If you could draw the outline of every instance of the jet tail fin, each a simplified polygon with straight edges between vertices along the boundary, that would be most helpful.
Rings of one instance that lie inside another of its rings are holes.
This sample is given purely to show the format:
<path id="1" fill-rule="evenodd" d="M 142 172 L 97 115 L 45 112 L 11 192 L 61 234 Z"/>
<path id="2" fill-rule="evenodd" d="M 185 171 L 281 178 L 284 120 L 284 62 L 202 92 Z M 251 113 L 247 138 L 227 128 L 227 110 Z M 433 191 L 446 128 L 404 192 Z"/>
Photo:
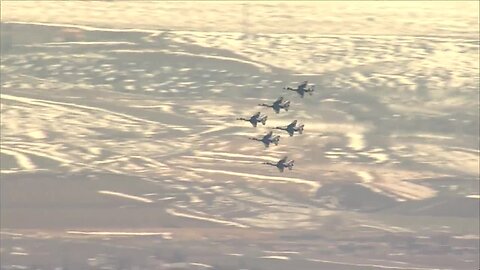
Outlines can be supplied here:
<path id="1" fill-rule="evenodd" d="M 268 116 L 265 116 L 261 121 L 262 124 L 265 125 L 267 120 Z"/>
<path id="2" fill-rule="evenodd" d="M 279 135 L 278 137 L 275 137 L 272 141 L 277 147 L 278 144 L 280 139 Z"/>
<path id="3" fill-rule="evenodd" d="M 298 127 L 298 132 L 301 134 L 303 134 L 304 126 L 303 124 Z"/>
<path id="4" fill-rule="evenodd" d="M 291 160 L 288 164 L 287 166 L 289 170 L 292 170 L 294 165 L 294 160 Z"/>

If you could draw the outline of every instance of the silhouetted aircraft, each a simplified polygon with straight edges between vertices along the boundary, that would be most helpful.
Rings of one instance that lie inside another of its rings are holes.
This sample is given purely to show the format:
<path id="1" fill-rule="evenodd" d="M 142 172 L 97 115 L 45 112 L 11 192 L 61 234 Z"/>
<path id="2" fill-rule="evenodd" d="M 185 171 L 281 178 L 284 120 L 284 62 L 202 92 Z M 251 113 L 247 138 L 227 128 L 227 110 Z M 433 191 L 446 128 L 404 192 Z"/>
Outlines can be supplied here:
<path id="1" fill-rule="evenodd" d="M 262 163 L 265 164 L 277 167 L 280 172 L 283 172 L 284 170 L 284 168 L 289 168 L 287 169 L 292 170 L 292 169 L 294 165 L 294 160 L 287 161 L 287 156 L 283 157 L 285 158 L 280 159 L 277 163 L 270 162 L 266 162 Z"/>
<path id="2" fill-rule="evenodd" d="M 286 90 L 294 91 L 296 92 L 303 98 L 305 93 L 309 93 L 311 96 L 314 91 L 314 87 L 313 85 L 307 88 L 308 82 L 309 81 L 304 81 L 304 82 L 297 86 L 297 88 L 285 87 L 283 88 Z"/>
<path id="3" fill-rule="evenodd" d="M 283 130 L 288 132 L 290 136 L 293 136 L 294 134 L 294 132 L 299 132 L 297 133 L 302 134 L 304 129 L 304 125 L 303 124 L 298 126 L 296 126 L 297 122 L 297 120 L 294 120 L 293 122 L 286 126 L 282 127 L 276 127 L 273 129 L 278 129 Z"/>
<path id="4" fill-rule="evenodd" d="M 283 101 L 283 97 L 279 97 L 279 98 L 272 103 L 274 104 L 268 104 L 262 103 L 264 104 L 259 104 L 259 106 L 270 107 L 277 113 L 279 113 L 280 109 L 285 109 L 283 110 L 288 111 L 290 105 L 290 101 L 286 100 L 287 101 Z"/>
<path id="5" fill-rule="evenodd" d="M 250 122 L 252 125 L 252 126 L 256 127 L 257 125 L 257 123 L 261 123 L 264 125 L 266 124 L 267 116 L 265 115 L 262 116 L 260 112 L 258 112 L 249 118 L 237 118 L 237 120 L 241 120 Z"/>
<path id="6" fill-rule="evenodd" d="M 279 145 L 278 144 L 280 137 L 281 136 L 275 135 L 277 136 L 273 136 L 273 132 L 271 131 L 265 135 L 261 138 L 255 138 L 253 137 L 248 139 L 253 140 L 254 140 L 262 142 L 265 146 L 265 148 L 268 148 L 270 144 L 270 143 L 274 143 L 275 145 Z"/>

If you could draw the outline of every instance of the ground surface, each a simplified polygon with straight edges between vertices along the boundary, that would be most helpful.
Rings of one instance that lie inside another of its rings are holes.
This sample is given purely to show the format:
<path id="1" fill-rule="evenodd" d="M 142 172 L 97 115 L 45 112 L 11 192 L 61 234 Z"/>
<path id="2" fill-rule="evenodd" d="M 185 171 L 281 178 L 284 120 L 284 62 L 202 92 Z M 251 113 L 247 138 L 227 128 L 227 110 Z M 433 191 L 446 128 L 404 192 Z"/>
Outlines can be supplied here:
<path id="1" fill-rule="evenodd" d="M 190 5 L 183 3 L 112 3 L 2 2 L 1 115 L 1 269 L 209 269 L 477 269 L 479 265 L 479 71 L 478 2 L 420 4 L 415 7 L 400 3 L 376 3 L 366 8 L 358 4 L 270 3 L 245 4 L 233 3 Z M 305 124 L 305 134 L 290 137 L 283 132 L 279 145 L 266 149 L 259 143 L 246 138 L 267 133 L 271 127 L 288 124 L 295 119 Z M 261 162 L 277 160 L 286 154 L 297 161 L 294 170 L 282 174 Z M 305 79 L 316 85 L 316 92 L 303 98 L 281 89 L 286 85 L 294 86 Z M 277 114 L 256 104 L 273 101 L 280 95 L 292 102 L 290 111 Z M 254 127 L 234 119 L 259 111 L 269 116 L 266 126 Z"/>

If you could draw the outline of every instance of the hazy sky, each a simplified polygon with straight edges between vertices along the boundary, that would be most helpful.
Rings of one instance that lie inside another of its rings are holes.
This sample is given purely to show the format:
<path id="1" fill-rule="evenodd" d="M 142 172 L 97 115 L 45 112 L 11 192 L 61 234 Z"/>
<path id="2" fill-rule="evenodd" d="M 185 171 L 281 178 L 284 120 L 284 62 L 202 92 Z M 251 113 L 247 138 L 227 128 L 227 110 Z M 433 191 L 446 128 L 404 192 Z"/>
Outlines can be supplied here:
<path id="1" fill-rule="evenodd" d="M 478 37 L 479 27 L 478 23 L 479 5 L 478 1 L 321 1 L 315 2 L 287 1 L 279 2 L 273 1 L 227 2 L 220 1 L 182 2 L 166 2 L 162 1 L 144 2 L 121 1 L 117 2 L 55 1 L 2 1 L 2 21 L 30 21 L 56 23 L 89 24 L 127 28 L 139 28 L 181 30 L 200 30 L 233 32 L 298 33 L 337 34 L 426 35 L 465 36 Z M 286 10 L 289 15 L 285 16 Z"/>

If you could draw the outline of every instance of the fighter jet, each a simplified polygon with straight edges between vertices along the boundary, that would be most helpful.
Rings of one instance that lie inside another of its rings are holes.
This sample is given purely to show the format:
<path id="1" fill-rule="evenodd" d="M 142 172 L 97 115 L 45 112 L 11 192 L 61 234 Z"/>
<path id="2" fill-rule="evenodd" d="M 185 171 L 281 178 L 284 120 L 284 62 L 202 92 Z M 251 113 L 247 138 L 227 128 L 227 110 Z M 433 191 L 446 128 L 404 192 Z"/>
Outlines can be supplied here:
<path id="1" fill-rule="evenodd" d="M 280 137 L 279 135 L 273 136 L 273 132 L 271 130 L 270 132 L 263 136 L 261 139 L 252 137 L 253 138 L 249 138 L 250 140 L 254 140 L 262 142 L 264 144 L 265 148 L 268 148 L 270 144 L 271 143 L 275 143 L 273 144 L 278 145 L 279 139 L 280 141 Z"/>
<path id="2" fill-rule="evenodd" d="M 241 120 L 250 122 L 254 128 L 255 127 L 257 126 L 257 123 L 262 123 L 264 126 L 266 123 L 267 117 L 266 115 L 262 115 L 260 114 L 262 113 L 258 112 L 249 118 L 237 118 L 237 120 Z"/>
<path id="3" fill-rule="evenodd" d="M 280 172 L 283 172 L 284 170 L 284 168 L 288 168 L 289 170 L 293 170 L 292 169 L 294 165 L 294 160 L 287 161 L 288 156 L 286 156 L 280 160 L 276 163 L 270 162 L 266 162 L 262 163 L 265 164 L 277 167 Z"/>
<path id="4" fill-rule="evenodd" d="M 294 120 L 293 122 L 286 126 L 282 127 L 276 127 L 273 129 L 278 129 L 283 130 L 288 132 L 290 136 L 293 136 L 294 134 L 294 132 L 299 132 L 297 133 L 302 134 L 303 132 L 304 126 L 303 124 L 298 126 L 296 126 L 297 124 L 297 120 Z"/>
<path id="5" fill-rule="evenodd" d="M 290 105 L 290 101 L 286 100 L 287 101 L 283 101 L 283 97 L 279 97 L 279 98 L 272 103 L 274 104 L 268 104 L 262 103 L 264 104 L 258 104 L 259 106 L 270 107 L 278 114 L 280 111 L 280 109 L 285 109 L 283 110 L 288 111 Z"/>
<path id="6" fill-rule="evenodd" d="M 294 91 L 296 92 L 303 98 L 305 93 L 309 93 L 311 96 L 314 91 L 314 87 L 313 85 L 307 88 L 308 82 L 309 81 L 304 81 L 304 82 L 297 86 L 297 88 L 285 87 L 283 88 L 286 90 Z"/>

